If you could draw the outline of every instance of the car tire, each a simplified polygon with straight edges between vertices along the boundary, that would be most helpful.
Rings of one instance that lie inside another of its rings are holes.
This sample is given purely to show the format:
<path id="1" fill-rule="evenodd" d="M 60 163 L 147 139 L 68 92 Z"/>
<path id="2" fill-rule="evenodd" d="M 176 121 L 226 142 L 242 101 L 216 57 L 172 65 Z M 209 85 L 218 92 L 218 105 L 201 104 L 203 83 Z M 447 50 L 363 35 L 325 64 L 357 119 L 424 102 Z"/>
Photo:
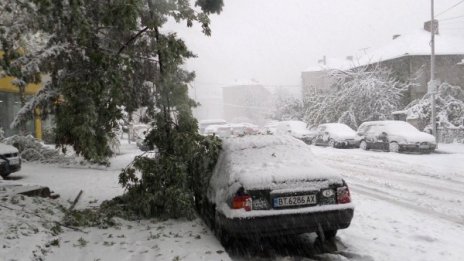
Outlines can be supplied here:
<path id="1" fill-rule="evenodd" d="M 400 148 L 399 144 L 396 142 L 390 142 L 389 145 L 389 151 L 394 153 L 398 153 Z"/>
<path id="2" fill-rule="evenodd" d="M 359 148 L 361 148 L 363 150 L 368 150 L 367 142 L 363 140 L 360 142 Z"/>
<path id="3" fill-rule="evenodd" d="M 336 235 L 338 230 L 327 230 L 329 231 L 324 231 L 324 235 L 326 240 L 330 240 L 334 238 L 335 238 Z"/>
<path id="4" fill-rule="evenodd" d="M 332 139 L 330 139 L 328 145 L 333 148 L 336 148 L 336 142 Z"/>
<path id="5" fill-rule="evenodd" d="M 325 241 L 334 239 L 336 235 L 338 230 L 336 229 L 334 230 L 324 230 L 323 233 L 323 237 L 324 235 L 323 240 Z M 317 232 L 317 234 L 322 240 L 322 236 L 320 232 Z"/>

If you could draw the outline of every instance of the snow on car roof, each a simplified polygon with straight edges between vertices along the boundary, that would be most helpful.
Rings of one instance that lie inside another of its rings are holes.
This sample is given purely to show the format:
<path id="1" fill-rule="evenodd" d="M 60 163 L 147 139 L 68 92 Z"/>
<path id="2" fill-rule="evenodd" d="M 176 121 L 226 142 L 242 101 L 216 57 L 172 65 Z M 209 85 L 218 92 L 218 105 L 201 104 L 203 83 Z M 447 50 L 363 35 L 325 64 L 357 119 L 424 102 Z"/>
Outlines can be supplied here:
<path id="1" fill-rule="evenodd" d="M 309 146 L 303 142 L 290 136 L 259 135 L 223 139 L 223 150 L 219 161 L 215 171 L 220 173 L 215 173 L 217 180 L 212 180 L 213 183 L 226 183 L 230 186 L 242 186 L 246 188 L 261 189 L 267 189 L 276 184 L 295 181 L 324 180 L 330 180 L 339 183 L 342 178 L 327 167 L 319 163 L 312 153 Z"/>
<path id="2" fill-rule="evenodd" d="M 13 153 L 18 153 L 18 149 L 14 147 L 0 142 L 0 154 Z"/>
<path id="3" fill-rule="evenodd" d="M 328 123 L 326 124 L 322 124 L 322 126 L 327 126 L 327 129 L 332 132 L 334 132 L 340 134 L 352 135 L 355 134 L 355 131 L 345 124 L 341 123 Z"/>

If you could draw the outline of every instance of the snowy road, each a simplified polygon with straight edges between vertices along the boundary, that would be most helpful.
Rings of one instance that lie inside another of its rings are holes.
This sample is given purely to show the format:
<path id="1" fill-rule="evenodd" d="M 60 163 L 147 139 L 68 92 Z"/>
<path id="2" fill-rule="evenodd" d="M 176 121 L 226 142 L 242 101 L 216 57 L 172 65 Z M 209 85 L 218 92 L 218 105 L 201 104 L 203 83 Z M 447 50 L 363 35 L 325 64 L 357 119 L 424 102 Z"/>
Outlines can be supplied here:
<path id="1" fill-rule="evenodd" d="M 357 205 L 351 227 L 339 233 L 339 238 L 347 247 L 346 251 L 363 254 L 371 257 L 376 260 L 462 260 L 464 253 L 464 243 L 462 239 L 464 232 L 464 145 L 451 144 L 453 145 L 441 145 L 437 153 L 424 155 L 416 154 L 399 154 L 373 151 L 351 150 L 339 150 L 330 148 L 312 147 L 313 152 L 328 165 L 340 171 L 351 188 L 353 199 Z"/>
<path id="2" fill-rule="evenodd" d="M 268 242 L 264 245 L 255 245 L 251 242 L 242 242 L 244 249 L 232 249 L 229 254 L 233 260 L 309 260 L 363 260 L 436 260 L 453 261 L 464 260 L 464 154 L 464 144 L 441 145 L 438 153 L 423 155 L 380 152 L 355 149 L 346 150 L 311 146 L 316 157 L 341 173 L 350 186 L 353 200 L 356 206 L 354 218 L 350 227 L 339 232 L 336 242 L 339 251 L 321 255 L 315 243 L 315 235 L 310 235 L 283 242 Z M 229 258 L 212 234 L 200 220 L 190 222 L 166 222 L 162 224 L 151 224 L 150 221 L 124 225 L 121 231 L 90 229 L 84 234 L 66 230 L 60 237 L 61 246 L 52 249 L 46 256 L 46 260 L 60 260 L 72 252 L 72 260 L 92 260 L 98 258 L 102 260 L 171 260 L 178 257 L 182 260 L 228 260 Z M 85 191 L 79 205 L 82 209 L 123 193 L 117 179 L 119 172 L 139 151 L 132 145 L 125 145 L 118 156 L 112 160 L 112 167 L 105 169 L 71 168 L 26 163 L 20 172 L 12 175 L 13 180 L 0 181 L 0 185 L 17 183 L 47 185 L 61 195 L 60 202 L 64 204 L 75 197 L 81 188 Z M 17 248 L 0 249 L 0 256 L 22 258 L 30 257 L 30 236 L 19 236 L 4 242 Z M 11 226 L 6 223 L 0 224 L 0 234 L 8 235 L 9 227 L 18 225 L 12 220 Z M 81 237 L 90 242 L 84 247 L 75 247 Z M 3 209 L 4 217 L 18 215 Z M 45 243 L 54 237 L 47 236 L 42 239 Z M 154 226 L 163 230 L 148 229 Z M 111 235 L 120 236 L 111 239 Z M 40 227 L 39 223 L 31 224 Z"/>

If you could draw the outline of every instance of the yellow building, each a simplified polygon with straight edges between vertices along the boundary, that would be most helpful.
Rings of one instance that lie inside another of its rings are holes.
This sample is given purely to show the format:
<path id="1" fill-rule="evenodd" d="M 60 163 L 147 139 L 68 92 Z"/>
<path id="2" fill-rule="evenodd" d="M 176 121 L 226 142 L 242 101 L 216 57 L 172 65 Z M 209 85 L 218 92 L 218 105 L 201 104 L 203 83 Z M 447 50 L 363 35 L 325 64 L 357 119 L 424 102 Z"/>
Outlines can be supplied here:
<path id="1" fill-rule="evenodd" d="M 12 84 L 14 77 L 4 77 L 0 79 L 0 126 L 4 131 L 6 136 L 17 134 L 18 130 L 10 129 L 10 125 L 14 118 L 17 112 L 20 110 L 21 106 L 19 91 L 18 87 Z M 42 139 L 42 124 L 39 113 L 37 112 L 34 121 L 27 124 L 27 130 L 34 134 L 35 138 Z M 25 92 L 26 96 L 30 96 L 35 95 L 39 91 L 42 86 L 41 84 L 27 84 Z M 3 54 L 0 50 L 0 59 L 2 58 Z"/>

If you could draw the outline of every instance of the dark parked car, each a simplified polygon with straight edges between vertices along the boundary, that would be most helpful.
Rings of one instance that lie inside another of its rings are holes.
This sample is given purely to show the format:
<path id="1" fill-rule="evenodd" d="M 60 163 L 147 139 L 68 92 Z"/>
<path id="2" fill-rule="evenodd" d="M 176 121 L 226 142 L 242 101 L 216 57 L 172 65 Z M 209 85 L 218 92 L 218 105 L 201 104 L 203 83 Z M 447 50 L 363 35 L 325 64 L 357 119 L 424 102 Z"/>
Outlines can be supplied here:
<path id="1" fill-rule="evenodd" d="M 18 149 L 12 146 L 1 143 L 0 144 L 0 176 L 5 177 L 6 177 L 12 173 L 20 170 L 21 168 L 21 160 Z"/>
<path id="2" fill-rule="evenodd" d="M 356 132 L 348 126 L 344 124 L 340 123 L 325 123 L 327 124 L 322 124 L 318 126 L 317 130 L 317 134 L 312 143 L 319 146 L 328 146 L 338 148 L 359 147 L 359 142 L 356 138 Z"/>
<path id="3" fill-rule="evenodd" d="M 320 237 L 329 238 L 335 237 L 337 230 L 347 228 L 351 222 L 354 210 L 348 186 L 338 173 L 322 164 L 315 158 L 310 149 L 305 143 L 288 135 L 257 135 L 224 139 L 223 148 L 215 170 L 211 179 L 207 195 L 208 206 L 203 214 L 206 219 L 213 227 L 217 236 L 225 246 L 231 239 L 239 237 L 256 238 L 298 234 L 312 232 L 319 232 Z"/>
<path id="4" fill-rule="evenodd" d="M 427 133 L 420 131 L 412 125 L 403 121 L 373 121 L 369 122 L 366 122 L 360 125 L 357 132 L 357 138 L 360 143 L 360 148 L 365 150 L 372 149 L 394 152 L 410 151 L 427 152 L 433 152 L 436 148 L 436 144 L 435 137 Z"/>

